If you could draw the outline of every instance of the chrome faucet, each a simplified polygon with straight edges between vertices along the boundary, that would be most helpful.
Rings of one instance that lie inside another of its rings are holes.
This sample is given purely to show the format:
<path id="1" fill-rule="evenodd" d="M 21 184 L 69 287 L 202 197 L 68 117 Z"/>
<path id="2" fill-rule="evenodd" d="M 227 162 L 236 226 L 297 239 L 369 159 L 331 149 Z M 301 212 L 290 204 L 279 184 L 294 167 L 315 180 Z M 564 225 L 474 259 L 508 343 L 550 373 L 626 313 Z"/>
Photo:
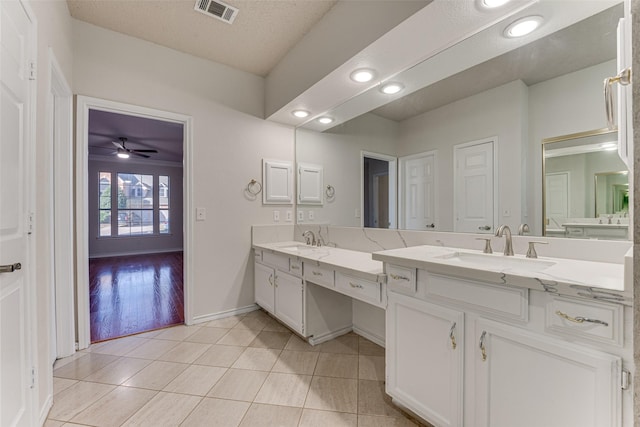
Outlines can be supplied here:
<path id="1" fill-rule="evenodd" d="M 514 254 L 512 243 L 512 237 L 510 228 L 506 225 L 502 225 L 496 230 L 495 237 L 502 237 L 504 232 L 506 240 L 504 250 L 504 256 L 513 256 Z"/>
<path id="2" fill-rule="evenodd" d="M 306 244 L 309 245 L 316 246 L 316 238 L 314 233 L 310 230 L 307 230 L 302 233 L 302 238 L 303 236 L 306 240 Z"/>

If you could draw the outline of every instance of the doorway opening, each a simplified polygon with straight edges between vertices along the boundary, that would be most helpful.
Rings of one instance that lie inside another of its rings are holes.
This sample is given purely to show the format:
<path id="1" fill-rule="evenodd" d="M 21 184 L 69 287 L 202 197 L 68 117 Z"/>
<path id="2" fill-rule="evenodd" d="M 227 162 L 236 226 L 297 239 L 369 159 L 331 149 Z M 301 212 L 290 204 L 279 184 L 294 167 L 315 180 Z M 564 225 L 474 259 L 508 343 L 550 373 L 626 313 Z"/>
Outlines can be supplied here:
<path id="1" fill-rule="evenodd" d="M 397 159 L 394 157 L 376 153 L 362 152 L 361 156 L 362 180 L 362 196 L 361 200 L 362 212 L 362 226 L 373 228 L 397 228 L 396 211 Z"/>

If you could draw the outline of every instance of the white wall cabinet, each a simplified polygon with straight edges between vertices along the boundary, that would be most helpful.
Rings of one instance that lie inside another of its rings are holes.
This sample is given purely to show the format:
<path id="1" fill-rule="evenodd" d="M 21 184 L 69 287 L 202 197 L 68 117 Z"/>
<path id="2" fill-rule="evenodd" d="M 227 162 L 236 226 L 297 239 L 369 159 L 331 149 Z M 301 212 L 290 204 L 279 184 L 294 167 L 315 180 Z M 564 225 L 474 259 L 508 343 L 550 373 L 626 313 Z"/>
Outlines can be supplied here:
<path id="1" fill-rule="evenodd" d="M 293 166 L 291 162 L 278 160 L 263 159 L 263 204 L 293 204 Z"/>
<path id="2" fill-rule="evenodd" d="M 453 310 L 389 291 L 388 295 L 386 341 L 387 373 L 386 392 L 417 414 L 439 426 L 462 427 L 463 409 L 463 363 L 464 341 L 464 315 L 461 311 Z"/>

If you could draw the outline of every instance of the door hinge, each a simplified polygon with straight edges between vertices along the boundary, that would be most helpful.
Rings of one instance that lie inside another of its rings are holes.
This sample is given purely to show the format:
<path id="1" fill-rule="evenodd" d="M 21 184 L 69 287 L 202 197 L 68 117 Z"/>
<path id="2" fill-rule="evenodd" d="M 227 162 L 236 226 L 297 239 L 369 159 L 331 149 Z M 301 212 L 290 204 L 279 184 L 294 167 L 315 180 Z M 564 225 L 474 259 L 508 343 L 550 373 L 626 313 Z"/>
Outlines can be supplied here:
<path id="1" fill-rule="evenodd" d="M 625 390 L 629 389 L 631 381 L 631 375 L 630 371 L 623 369 L 621 372 L 621 390 Z"/>
<path id="2" fill-rule="evenodd" d="M 36 374 L 35 367 L 32 367 L 31 370 L 31 376 L 30 387 L 32 390 L 35 386 L 35 376 Z"/>
<path id="3" fill-rule="evenodd" d="M 36 74 L 37 72 L 36 65 L 35 61 L 31 61 L 29 62 L 28 79 L 31 80 L 36 80 Z"/>

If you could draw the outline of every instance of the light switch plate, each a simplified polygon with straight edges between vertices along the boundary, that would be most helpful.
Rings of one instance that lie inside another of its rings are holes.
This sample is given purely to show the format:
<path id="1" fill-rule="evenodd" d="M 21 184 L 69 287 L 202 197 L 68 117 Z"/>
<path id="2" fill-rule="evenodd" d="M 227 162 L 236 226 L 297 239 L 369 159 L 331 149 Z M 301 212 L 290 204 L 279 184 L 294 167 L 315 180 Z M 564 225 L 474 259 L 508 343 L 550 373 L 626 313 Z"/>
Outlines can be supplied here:
<path id="1" fill-rule="evenodd" d="M 300 210 L 298 210 L 298 222 L 303 222 L 304 220 L 304 211 Z"/>
<path id="2" fill-rule="evenodd" d="M 292 220 L 292 211 L 288 210 L 287 212 L 286 210 L 286 215 L 285 219 L 287 222 L 291 222 Z"/>
<path id="3" fill-rule="evenodd" d="M 204 221 L 206 218 L 206 209 L 202 207 L 198 207 L 197 209 L 196 207 L 196 221 Z"/>
<path id="4" fill-rule="evenodd" d="M 280 211 L 276 210 L 275 210 L 273 212 L 273 221 L 275 222 L 279 222 L 280 218 Z"/>
<path id="5" fill-rule="evenodd" d="M 314 211 L 310 211 L 312 210 L 308 211 L 308 218 L 310 221 L 314 220 Z"/>

